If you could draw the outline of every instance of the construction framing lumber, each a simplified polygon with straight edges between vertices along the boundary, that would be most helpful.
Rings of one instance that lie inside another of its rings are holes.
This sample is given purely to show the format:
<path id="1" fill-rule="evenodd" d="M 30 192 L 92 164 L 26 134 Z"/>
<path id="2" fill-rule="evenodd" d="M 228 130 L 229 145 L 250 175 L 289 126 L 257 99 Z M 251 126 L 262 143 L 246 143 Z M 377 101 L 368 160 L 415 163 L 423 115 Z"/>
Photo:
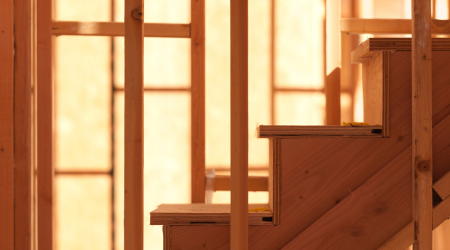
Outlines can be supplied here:
<path id="1" fill-rule="evenodd" d="M 150 225 L 197 225 L 230 225 L 230 204 L 162 204 L 155 210 L 150 213 Z M 270 211 L 267 204 L 249 204 L 247 208 L 248 216 L 248 223 L 251 225 L 259 225 L 272 226 L 272 211 Z M 268 209 L 265 211 L 258 211 L 258 210 Z"/>
<path id="2" fill-rule="evenodd" d="M 282 168 L 281 163 L 281 139 L 276 138 L 270 139 L 269 146 L 269 165 L 270 163 L 269 172 L 269 206 L 273 213 L 273 224 L 278 226 L 281 222 L 281 181 L 282 177 L 281 172 Z"/>
<path id="3" fill-rule="evenodd" d="M 205 0 L 191 0 L 191 57 L 191 203 L 205 203 Z"/>
<path id="4" fill-rule="evenodd" d="M 442 199 L 445 199 L 450 196 L 450 172 L 449 172 L 445 175 L 434 184 L 433 187 L 434 189 Z"/>
<path id="5" fill-rule="evenodd" d="M 254 191 L 252 192 L 261 191 L 268 191 L 269 182 L 269 178 L 266 176 L 248 176 L 248 191 Z M 213 190 L 216 191 L 230 191 L 231 187 L 230 176 L 228 175 L 216 175 L 213 179 Z"/>
<path id="6" fill-rule="evenodd" d="M 63 21 L 54 21 L 52 24 L 53 35 L 67 35 L 90 36 L 124 36 L 125 32 L 125 24 L 121 22 L 85 22 Z M 178 38 L 189 38 L 191 33 L 189 24 L 174 24 L 152 23 L 144 23 L 144 37 L 155 37 Z"/>
<path id="7" fill-rule="evenodd" d="M 350 18 L 342 18 L 340 21 L 341 28 L 341 32 L 349 34 L 411 34 L 411 26 L 412 24 L 410 19 L 372 19 Z M 450 20 L 439 20 L 433 19 L 430 24 L 431 26 L 431 34 L 450 34 Z"/>
<path id="8" fill-rule="evenodd" d="M 33 10 L 31 1 L 23 0 L 14 1 L 15 16 L 14 25 L 15 29 L 14 33 L 15 41 L 14 90 L 14 145 L 15 167 L 14 174 L 15 196 L 15 212 L 14 216 L 15 228 L 15 232 L 14 237 L 16 250 L 27 249 L 31 249 L 33 245 L 33 224 L 32 189 L 33 191 L 32 160 L 32 149 L 31 132 L 32 128 L 31 93 L 32 81 L 34 76 L 32 68 L 33 52 L 33 33 L 34 21 L 32 18 Z"/>
<path id="9" fill-rule="evenodd" d="M 297 138 L 320 137 L 382 137 L 382 125 L 374 126 L 293 126 L 277 125 L 273 126 L 269 125 L 260 125 L 259 130 L 259 138 Z"/>
<path id="10" fill-rule="evenodd" d="M 230 238 L 231 249 L 245 250 L 248 249 L 248 0 L 230 0 L 231 26 L 230 25 L 231 36 L 231 133 L 231 213 Z"/>
<path id="11" fill-rule="evenodd" d="M 14 0 L 6 0 L 0 2 L 0 35 L 0 115 L 0 205 L 0 246 L 6 250 L 14 250 Z"/>
<path id="12" fill-rule="evenodd" d="M 341 41 L 339 29 L 340 30 L 339 26 L 341 2 L 340 0 L 326 0 L 326 61 L 325 84 L 326 110 L 326 125 L 338 125 L 341 123 L 340 94 L 340 82 L 341 78 L 340 55 L 341 49 L 340 45 Z"/>
<path id="13" fill-rule="evenodd" d="M 144 17 L 143 13 L 144 9 L 144 4 L 143 0 L 125 0 L 125 160 L 125 192 L 124 197 L 125 201 L 124 208 L 124 250 L 143 250 L 143 223 L 144 219 L 143 210 L 143 163 L 144 159 L 143 148 L 144 144 L 143 99 L 143 57 L 144 53 L 143 46 L 144 36 L 143 23 Z"/>
<path id="14" fill-rule="evenodd" d="M 36 81 L 37 91 L 33 94 L 37 95 L 37 166 L 38 170 L 37 183 L 38 228 L 38 249 L 54 249 L 54 237 L 53 196 L 54 179 L 53 156 L 53 91 L 52 68 L 52 0 L 40 0 L 35 3 L 37 3 L 37 66 L 37 83 Z"/>
<path id="15" fill-rule="evenodd" d="M 433 157 L 432 152 L 432 66 L 431 30 L 430 28 L 431 20 L 431 4 L 429 0 L 413 0 L 412 3 L 412 155 L 413 161 L 412 165 L 413 179 L 413 212 L 414 234 L 415 243 L 413 245 L 413 250 L 423 250 L 432 249 L 432 203 L 432 170 L 433 166 L 432 161 Z"/>

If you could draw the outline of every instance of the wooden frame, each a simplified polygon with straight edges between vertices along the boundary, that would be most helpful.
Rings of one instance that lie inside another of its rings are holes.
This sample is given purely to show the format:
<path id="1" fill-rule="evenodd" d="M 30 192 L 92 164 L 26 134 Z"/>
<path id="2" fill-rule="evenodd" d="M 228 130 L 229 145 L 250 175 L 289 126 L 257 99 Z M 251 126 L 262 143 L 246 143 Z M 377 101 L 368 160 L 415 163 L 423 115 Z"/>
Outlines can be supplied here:
<path id="1" fill-rule="evenodd" d="M 65 35 L 98 36 L 124 36 L 125 32 L 125 27 L 124 23 L 118 22 L 85 22 L 63 21 L 52 21 L 52 31 L 53 35 Z M 144 23 L 144 37 L 157 37 L 180 38 L 191 38 L 191 28 L 189 24 L 173 24 L 151 23 Z"/>
<path id="2" fill-rule="evenodd" d="M 0 113 L 0 199 L 1 206 L 0 207 L 0 244 L 4 250 L 13 250 L 14 248 L 14 192 L 14 7 L 14 0 L 7 0 L 0 3 L 0 29 L 2 32 L 0 35 Z"/>
<path id="3" fill-rule="evenodd" d="M 411 34 L 412 20 L 408 19 L 373 19 L 351 18 L 342 18 L 340 21 L 341 31 L 342 33 L 353 34 Z M 431 29 L 431 34 L 450 34 L 450 20 L 438 20 L 434 19 L 430 21 Z"/>
<path id="4" fill-rule="evenodd" d="M 143 211 L 144 204 L 143 203 L 143 163 L 144 158 L 143 143 L 144 130 L 143 109 L 143 47 L 144 37 L 143 12 L 144 6 L 143 0 L 126 0 L 125 3 L 125 141 L 125 204 L 124 227 L 124 238 L 125 250 L 142 250 L 144 246 L 143 233 L 143 220 L 144 216 Z"/>

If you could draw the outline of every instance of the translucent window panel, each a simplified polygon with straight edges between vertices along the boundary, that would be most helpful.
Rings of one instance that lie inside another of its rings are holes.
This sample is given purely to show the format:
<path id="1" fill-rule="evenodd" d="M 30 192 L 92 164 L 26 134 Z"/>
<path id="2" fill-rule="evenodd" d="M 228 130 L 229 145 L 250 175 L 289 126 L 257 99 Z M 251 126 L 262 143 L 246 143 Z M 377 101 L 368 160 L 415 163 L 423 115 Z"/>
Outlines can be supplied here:
<path id="1" fill-rule="evenodd" d="M 230 5 L 229 0 L 217 0 L 213 1 L 206 1 L 206 84 L 206 166 L 219 166 L 224 167 L 229 166 L 230 162 Z"/>
<path id="2" fill-rule="evenodd" d="M 433 234 L 432 238 L 433 242 L 432 241 L 433 249 L 440 250 L 444 250 L 449 249 L 450 243 L 450 239 L 448 236 L 450 233 L 450 220 L 446 220 L 440 225 L 435 229 L 433 230 Z"/>
<path id="3" fill-rule="evenodd" d="M 163 241 L 161 226 L 149 226 L 149 212 L 162 203 L 190 203 L 190 97 L 188 93 L 146 93 L 144 99 L 144 198 L 144 219 L 143 223 L 144 229 L 144 249 L 162 249 Z M 115 226 L 116 232 L 115 243 L 116 249 L 123 249 L 123 243 L 124 161 L 124 93 L 116 93 L 115 98 L 115 107 L 116 121 L 115 128 L 116 142 L 115 195 Z"/>
<path id="4" fill-rule="evenodd" d="M 161 23 L 190 23 L 190 0 L 144 0 L 144 22 Z M 124 22 L 124 0 L 115 0 L 115 21 Z"/>
<path id="5" fill-rule="evenodd" d="M 320 93 L 277 93 L 275 96 L 275 118 L 276 125 L 324 125 L 325 117 L 325 94 L 318 92 Z"/>
<path id="6" fill-rule="evenodd" d="M 153 38 L 144 38 L 144 85 L 147 87 L 190 87 L 190 39 Z M 118 37 L 114 39 L 115 55 L 115 70 L 114 74 L 115 80 L 115 85 L 118 87 L 124 87 L 124 37 Z"/>
<path id="7" fill-rule="evenodd" d="M 249 165 L 268 166 L 269 153 L 268 144 L 268 140 L 257 138 L 256 130 L 258 125 L 263 124 L 271 124 L 270 114 L 270 46 L 270 0 L 250 0 L 249 4 L 249 85 L 248 93 L 249 125 Z"/>
<path id="8" fill-rule="evenodd" d="M 111 160 L 110 150 L 111 132 L 111 114 L 111 92 L 110 39 L 102 37 L 87 37 L 61 36 L 56 39 L 56 84 L 55 88 L 56 136 L 56 168 L 61 169 L 81 169 L 110 170 Z"/>
<path id="9" fill-rule="evenodd" d="M 405 0 L 374 0 L 373 3 L 374 18 L 391 18 L 389 19 L 398 18 L 407 18 L 406 15 L 405 4 Z M 406 0 L 409 4 L 410 6 L 412 1 Z"/>
<path id="10" fill-rule="evenodd" d="M 323 87 L 324 69 L 324 1 L 298 0 L 276 0 L 275 27 L 275 85 L 278 87 L 288 87 L 311 88 L 318 89 Z"/>
<path id="11" fill-rule="evenodd" d="M 55 179 L 55 202 L 56 226 L 55 230 L 56 242 L 56 249 L 63 250 L 94 250 L 111 249 L 112 239 L 112 225 L 111 218 L 112 214 L 111 199 L 111 176 L 84 176 L 57 176 Z"/>
<path id="12" fill-rule="evenodd" d="M 88 0 L 57 0 L 55 5 L 56 9 L 55 13 L 57 21 L 110 21 L 111 15 L 111 0 L 94 0 L 96 1 Z"/>

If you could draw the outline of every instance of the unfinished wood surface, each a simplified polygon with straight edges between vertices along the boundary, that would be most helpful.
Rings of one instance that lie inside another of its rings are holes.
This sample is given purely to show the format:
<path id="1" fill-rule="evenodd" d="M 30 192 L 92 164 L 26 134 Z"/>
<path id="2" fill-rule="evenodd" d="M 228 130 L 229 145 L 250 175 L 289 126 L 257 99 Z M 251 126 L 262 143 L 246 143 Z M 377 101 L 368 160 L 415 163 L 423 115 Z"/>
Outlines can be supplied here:
<path id="1" fill-rule="evenodd" d="M 14 216 L 15 226 L 15 232 L 14 236 L 15 242 L 15 249 L 31 249 L 33 244 L 32 239 L 32 235 L 33 231 L 32 226 L 32 194 L 32 166 L 31 133 L 31 103 L 32 69 L 32 49 L 33 45 L 32 32 L 32 10 L 31 1 L 21 0 L 15 2 L 15 19 L 14 23 L 15 29 L 15 49 L 14 80 L 14 120 L 14 139 L 15 169 L 14 173 L 15 179 L 15 212 Z"/>
<path id="2" fill-rule="evenodd" d="M 340 69 L 341 62 L 340 55 L 341 50 L 340 45 L 341 41 L 339 23 L 340 17 L 340 0 L 326 0 L 326 60 L 325 83 L 326 111 L 326 125 L 338 125 L 341 123 L 340 96 Z"/>
<path id="3" fill-rule="evenodd" d="M 383 52 L 379 52 L 370 59 L 362 64 L 362 78 L 363 97 L 364 117 L 364 121 L 372 125 L 382 125 L 382 120 L 383 114 L 382 110 L 383 96 L 384 64 L 383 56 L 384 56 Z"/>
<path id="4" fill-rule="evenodd" d="M 52 0 L 39 0 L 37 3 L 37 84 L 37 108 L 37 158 L 38 178 L 37 182 L 38 206 L 38 249 L 54 249 L 54 244 L 53 235 L 54 230 L 53 226 L 54 222 L 53 211 L 53 183 L 54 179 L 53 156 L 53 92 L 52 69 Z"/>
<path id="5" fill-rule="evenodd" d="M 266 176 L 248 176 L 248 191 L 268 191 L 269 182 L 269 178 Z M 217 175 L 213 178 L 213 190 L 216 191 L 230 191 L 231 185 L 231 179 L 229 175 Z"/>
<path id="6" fill-rule="evenodd" d="M 389 65 L 391 134 L 389 138 L 325 138 L 281 140 L 282 150 L 281 155 L 283 169 L 282 173 L 281 224 L 275 227 L 263 227 L 249 226 L 249 248 L 254 249 L 280 249 L 347 197 L 352 195 L 358 187 L 401 153 L 408 149 L 411 145 L 411 51 L 406 51 L 391 52 Z M 204 247 L 208 249 L 229 249 L 230 232 L 228 227 L 186 226 L 174 226 L 172 230 L 172 248 L 193 249 Z M 434 166 L 433 177 L 436 182 L 450 170 L 450 148 L 448 144 L 450 137 L 450 117 L 437 123 L 433 129 Z M 433 55 L 433 105 L 445 108 L 450 102 L 448 96 L 450 85 L 448 84 L 450 63 L 445 63 L 450 59 L 449 52 L 435 51 Z M 411 187 L 408 192 L 400 191 L 403 198 L 411 204 Z M 408 217 L 411 222 L 411 206 L 406 208 L 401 216 Z M 433 117 L 441 114 L 441 110 L 433 109 Z M 393 223 L 389 227 L 400 227 L 407 226 Z M 444 63 L 434 66 L 438 58 Z M 411 184 L 411 177 L 406 179 Z M 390 238 L 395 235 L 386 235 Z M 378 201 L 383 201 L 381 196 Z M 357 241 L 358 237 L 353 238 Z"/>
<path id="7" fill-rule="evenodd" d="M 194 225 L 192 224 L 201 225 L 230 225 L 230 204 L 162 204 L 155 210 L 150 213 L 150 225 Z M 248 223 L 251 225 L 272 225 L 272 210 L 271 212 L 267 204 L 249 204 L 245 211 L 248 213 Z M 267 210 L 265 211 L 259 211 L 261 210 Z"/>
<path id="8" fill-rule="evenodd" d="M 269 194 L 269 206 L 273 213 L 273 225 L 280 225 L 281 211 L 281 173 L 282 169 L 281 162 L 281 139 L 273 138 L 275 139 L 270 139 L 269 146 L 269 188 L 268 186 Z"/>
<path id="9" fill-rule="evenodd" d="M 350 18 L 343 18 L 340 20 L 341 30 L 342 33 L 355 34 L 411 34 L 411 24 L 412 24 L 410 19 L 372 19 Z M 432 19 L 430 25 L 432 34 L 450 34 L 450 20 L 438 20 Z"/>
<path id="10" fill-rule="evenodd" d="M 172 227 L 170 226 L 163 226 L 163 250 L 170 250 L 172 249 L 171 244 L 171 237 Z"/>
<path id="11" fill-rule="evenodd" d="M 192 0 L 191 3 L 191 203 L 205 203 L 205 0 Z"/>
<path id="12" fill-rule="evenodd" d="M 248 249 L 248 0 L 230 0 L 231 26 L 230 25 L 231 38 L 231 130 L 231 224 L 230 228 L 231 240 L 230 238 L 231 249 L 235 249 L 244 250 Z"/>
<path id="13" fill-rule="evenodd" d="M 411 38 L 369 38 L 364 42 L 359 45 L 357 49 L 352 52 L 352 63 L 361 63 L 368 59 L 370 59 L 381 50 L 386 51 L 411 51 L 412 45 Z M 432 51 L 450 51 L 450 38 L 433 38 L 431 48 L 432 46 Z"/>
<path id="14" fill-rule="evenodd" d="M 326 137 L 382 137 L 382 125 L 376 126 L 298 126 L 276 125 L 274 126 L 260 125 L 259 130 L 259 138 L 303 138 Z"/>
<path id="15" fill-rule="evenodd" d="M 143 223 L 144 219 L 143 208 L 143 163 L 144 159 L 143 150 L 144 135 L 143 118 L 143 57 L 144 53 L 143 46 L 143 29 L 144 9 L 143 0 L 126 0 L 125 3 L 125 104 L 125 168 L 124 173 L 125 177 L 124 212 L 124 242 L 125 250 L 142 250 L 144 245 L 143 232 Z"/>
<path id="16" fill-rule="evenodd" d="M 410 222 L 411 218 L 411 210 L 405 214 L 406 211 L 410 210 L 411 204 L 410 196 L 403 194 L 411 192 L 410 184 L 411 174 L 410 168 L 411 160 L 411 149 L 407 148 L 362 185 L 334 207 L 307 229 L 300 234 L 282 249 L 369 249 L 376 249 L 382 243 L 388 240 L 392 234 L 397 232 Z M 396 193 L 391 191 L 396 189 Z"/>
<path id="17" fill-rule="evenodd" d="M 413 250 L 432 249 L 432 166 L 432 90 L 432 70 L 431 35 L 430 22 L 431 24 L 431 4 L 429 0 L 416 0 L 412 2 L 412 115 L 412 157 L 413 161 L 412 165 L 413 179 L 413 220 L 415 228 L 414 233 L 415 242 L 413 246 Z"/>
<path id="18" fill-rule="evenodd" d="M 85 22 L 63 21 L 52 21 L 52 31 L 53 35 L 68 35 L 91 36 L 124 36 L 125 32 L 125 24 L 121 22 Z M 191 32 L 189 24 L 174 24 L 152 23 L 144 23 L 144 37 L 157 37 L 180 38 L 189 38 Z"/>
<path id="19" fill-rule="evenodd" d="M 0 246 L 6 250 L 14 250 L 14 0 L 7 0 L 0 2 L 0 35 L 0 115 L 0 204 Z"/>

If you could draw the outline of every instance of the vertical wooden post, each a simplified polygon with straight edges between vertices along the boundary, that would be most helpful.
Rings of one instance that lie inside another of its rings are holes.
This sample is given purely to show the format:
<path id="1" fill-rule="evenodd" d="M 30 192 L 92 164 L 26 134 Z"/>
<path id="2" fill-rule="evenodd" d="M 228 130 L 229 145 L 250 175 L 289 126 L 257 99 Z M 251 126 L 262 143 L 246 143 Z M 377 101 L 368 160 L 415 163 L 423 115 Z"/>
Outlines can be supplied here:
<path id="1" fill-rule="evenodd" d="M 340 53 L 340 44 L 341 40 L 340 35 L 340 0 L 326 0 L 326 69 L 325 84 L 326 106 L 326 125 L 340 125 L 341 114 L 340 105 Z"/>
<path id="2" fill-rule="evenodd" d="M 191 203 L 205 203 L 205 0 L 191 0 Z"/>
<path id="3" fill-rule="evenodd" d="M 1 248 L 7 250 L 14 250 L 14 0 L 5 0 L 0 2 L 0 167 L 0 244 Z"/>
<path id="4" fill-rule="evenodd" d="M 415 241 L 413 249 L 418 250 L 431 250 L 432 244 L 432 74 L 431 70 L 432 62 L 431 39 L 431 31 L 430 27 L 431 19 L 431 13 L 430 0 L 412 0 L 412 150 L 413 164 L 412 168 L 413 174 L 413 219 L 415 227 Z"/>
<path id="5" fill-rule="evenodd" d="M 14 84 L 14 123 L 15 127 L 14 132 L 14 141 L 15 169 L 14 173 L 15 179 L 15 212 L 14 216 L 15 228 L 15 249 L 32 249 L 32 162 L 31 139 L 31 110 L 32 58 L 32 34 L 31 1 L 25 0 L 16 0 L 14 3 L 15 14 L 14 12 L 15 20 L 14 24 L 15 30 L 15 43 Z"/>
<path id="6" fill-rule="evenodd" d="M 231 10 L 231 224 L 230 228 L 231 230 L 231 249 L 239 250 L 248 249 L 248 0 L 231 0 L 230 4 Z"/>
<path id="7" fill-rule="evenodd" d="M 39 0 L 37 3 L 37 53 L 37 94 L 37 119 L 37 151 L 38 179 L 37 183 L 38 207 L 38 249 L 54 249 L 53 232 L 53 178 L 54 174 L 53 161 L 53 92 L 52 69 L 52 0 Z"/>
<path id="8" fill-rule="evenodd" d="M 143 227 L 144 223 L 143 214 L 143 161 L 144 159 L 143 152 L 143 57 L 144 53 L 143 48 L 143 35 L 144 5 L 143 0 L 125 0 L 125 94 L 125 169 L 124 173 L 125 177 L 125 186 L 124 229 L 124 250 L 143 250 Z"/>

